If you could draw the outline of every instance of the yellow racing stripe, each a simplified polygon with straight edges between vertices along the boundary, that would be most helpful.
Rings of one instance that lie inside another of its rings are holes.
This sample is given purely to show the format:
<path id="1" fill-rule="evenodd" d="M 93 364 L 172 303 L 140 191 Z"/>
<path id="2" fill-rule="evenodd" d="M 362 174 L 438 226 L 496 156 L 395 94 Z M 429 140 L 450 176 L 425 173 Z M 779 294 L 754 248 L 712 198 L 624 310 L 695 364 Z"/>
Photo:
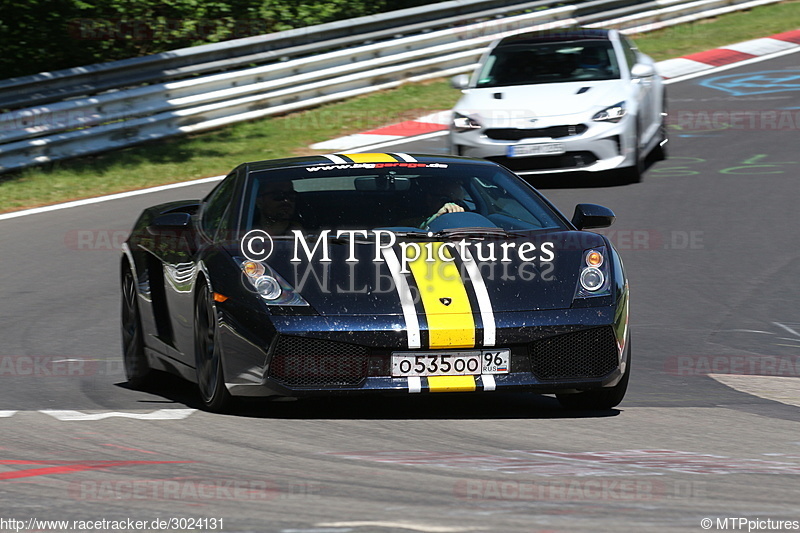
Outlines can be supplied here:
<path id="1" fill-rule="evenodd" d="M 470 375 L 463 375 L 459 376 L 431 376 L 427 378 L 430 392 L 449 392 L 472 391 L 476 391 L 476 380 L 474 376 Z"/>
<path id="2" fill-rule="evenodd" d="M 351 154 L 341 154 L 356 163 L 364 163 L 387 162 L 397 162 L 398 159 L 386 153 L 355 153 Z"/>
<path id="3" fill-rule="evenodd" d="M 415 250 L 410 247 L 406 249 L 406 255 L 409 260 L 408 265 L 419 290 L 428 325 L 429 339 L 429 349 L 448 348 L 470 348 L 475 346 L 476 334 L 476 325 L 468 295 L 457 266 L 453 261 L 448 247 L 444 247 L 442 242 L 421 244 L 422 253 L 412 260 Z"/>

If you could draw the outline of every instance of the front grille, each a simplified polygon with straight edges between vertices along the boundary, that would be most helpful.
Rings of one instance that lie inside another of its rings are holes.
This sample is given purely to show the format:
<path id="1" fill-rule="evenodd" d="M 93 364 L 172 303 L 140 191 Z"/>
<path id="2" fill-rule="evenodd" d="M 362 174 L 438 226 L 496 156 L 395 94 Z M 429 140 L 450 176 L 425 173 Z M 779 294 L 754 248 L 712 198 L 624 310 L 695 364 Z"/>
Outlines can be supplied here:
<path id="1" fill-rule="evenodd" d="M 368 347 L 332 341 L 293 336 L 281 336 L 275 347 L 269 368 L 270 377 L 288 386 L 303 387 L 355 386 L 364 380 L 367 374 Z"/>
<path id="2" fill-rule="evenodd" d="M 538 379 L 545 380 L 599 378 L 607 375 L 618 367 L 618 353 L 616 340 L 612 326 L 608 326 L 559 335 L 531 342 L 529 348 L 532 372 Z"/>
<path id="3" fill-rule="evenodd" d="M 577 124 L 575 125 L 565 125 L 534 129 L 500 128 L 487 129 L 484 134 L 490 138 L 496 140 L 516 141 L 531 138 L 560 138 L 582 134 L 589 128 L 583 124 Z"/>
<path id="4" fill-rule="evenodd" d="M 487 157 L 486 159 L 500 164 L 513 171 L 536 170 L 561 169 L 567 169 L 571 168 L 578 169 L 594 164 L 598 159 L 591 151 L 574 151 L 559 155 L 523 157 L 518 158 L 500 157 Z"/>

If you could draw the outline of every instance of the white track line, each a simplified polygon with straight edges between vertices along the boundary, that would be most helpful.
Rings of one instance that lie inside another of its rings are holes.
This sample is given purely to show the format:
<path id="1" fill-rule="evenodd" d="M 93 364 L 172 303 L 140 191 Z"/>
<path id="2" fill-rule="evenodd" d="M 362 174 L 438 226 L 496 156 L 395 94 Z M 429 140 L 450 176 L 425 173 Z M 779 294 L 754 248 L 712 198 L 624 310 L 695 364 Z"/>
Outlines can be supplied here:
<path id="1" fill-rule="evenodd" d="M 117 411 L 85 413 L 79 411 L 67 410 L 40 410 L 39 412 L 53 417 L 62 421 L 94 421 L 117 417 L 145 420 L 181 420 L 186 418 L 195 412 L 195 409 L 161 409 L 151 412 L 121 412 Z"/>
<path id="2" fill-rule="evenodd" d="M 30 215 L 88 205 L 119 199 L 127 198 L 151 193 L 217 181 L 221 180 L 225 176 L 216 176 L 212 177 L 177 183 L 143 189 L 74 201 L 46 206 L 30 209 L 0 214 L 0 221 Z"/>

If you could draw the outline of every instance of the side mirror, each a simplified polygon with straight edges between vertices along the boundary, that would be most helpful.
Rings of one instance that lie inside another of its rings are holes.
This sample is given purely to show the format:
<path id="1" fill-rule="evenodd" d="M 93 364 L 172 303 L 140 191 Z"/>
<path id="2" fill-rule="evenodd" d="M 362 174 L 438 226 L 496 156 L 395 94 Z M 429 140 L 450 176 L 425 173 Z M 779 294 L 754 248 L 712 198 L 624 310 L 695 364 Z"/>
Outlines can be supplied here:
<path id="1" fill-rule="evenodd" d="M 611 226 L 615 219 L 615 214 L 609 209 L 603 206 L 592 204 L 577 204 L 572 220 L 573 225 L 579 230 L 599 228 L 603 228 Z"/>
<path id="2" fill-rule="evenodd" d="M 469 83 L 470 76 L 466 74 L 458 74 L 460 75 L 453 76 L 450 80 L 451 86 L 456 89 L 464 89 L 468 87 Z"/>
<path id="3" fill-rule="evenodd" d="M 640 63 L 636 63 L 631 69 L 631 77 L 637 79 L 652 77 L 656 75 L 655 67 L 652 65 Z"/>
<path id="4" fill-rule="evenodd" d="M 147 231 L 152 235 L 157 235 L 166 232 L 183 232 L 188 228 L 191 222 L 192 214 L 183 212 L 174 212 L 161 215 L 155 218 L 147 228 Z"/>

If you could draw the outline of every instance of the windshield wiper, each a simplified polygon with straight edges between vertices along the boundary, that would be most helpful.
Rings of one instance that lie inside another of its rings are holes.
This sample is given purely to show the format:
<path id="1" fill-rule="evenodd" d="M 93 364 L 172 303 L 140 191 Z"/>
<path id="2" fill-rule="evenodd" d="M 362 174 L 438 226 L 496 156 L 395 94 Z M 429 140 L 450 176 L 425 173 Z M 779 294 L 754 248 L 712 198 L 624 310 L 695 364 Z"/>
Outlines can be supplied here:
<path id="1" fill-rule="evenodd" d="M 499 227 L 462 227 L 458 228 L 451 228 L 438 231 L 433 234 L 433 238 L 480 238 L 501 237 L 505 238 L 512 237 L 524 237 L 522 233 L 511 232 Z"/>

